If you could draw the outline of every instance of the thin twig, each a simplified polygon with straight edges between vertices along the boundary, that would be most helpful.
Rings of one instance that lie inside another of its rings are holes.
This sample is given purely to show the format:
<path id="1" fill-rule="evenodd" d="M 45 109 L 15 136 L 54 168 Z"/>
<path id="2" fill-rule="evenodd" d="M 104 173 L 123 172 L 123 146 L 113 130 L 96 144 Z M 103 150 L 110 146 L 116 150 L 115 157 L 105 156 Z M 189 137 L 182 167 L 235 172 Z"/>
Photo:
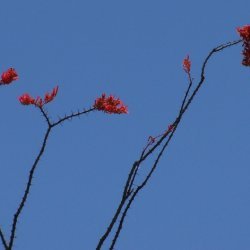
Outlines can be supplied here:
<path id="1" fill-rule="evenodd" d="M 28 197 L 30 190 L 32 182 L 33 177 L 39 161 L 45 150 L 46 145 L 49 135 L 53 128 L 67 120 L 77 117 L 95 110 L 94 108 L 88 109 L 90 110 L 85 110 L 81 112 L 73 113 L 70 115 L 66 116 L 63 118 L 52 124 L 49 119 L 43 108 L 41 106 L 40 110 L 45 118 L 47 122 L 48 126 L 47 130 L 45 134 L 41 148 L 30 170 L 27 184 L 25 189 L 24 194 L 18 207 L 14 215 L 9 243 L 9 245 L 2 239 L 4 239 L 0 234 L 2 241 L 3 244 L 7 246 L 6 250 L 12 250 L 16 232 L 16 228 L 19 217 L 23 209 Z"/>
<path id="2" fill-rule="evenodd" d="M 142 152 L 140 159 L 140 160 L 135 162 L 132 167 L 127 180 L 124 191 L 123 196 L 123 198 L 127 191 L 130 191 L 134 183 L 135 179 L 141 163 L 141 161 L 145 153 L 146 147 Z M 184 97 L 183 100 L 180 111 L 180 113 L 184 105 L 189 92 L 192 85 L 192 80 L 189 73 L 189 85 Z M 123 216 L 119 223 L 123 223 L 124 218 L 131 203 L 134 198 L 134 194 L 138 192 L 137 188 L 135 192 L 134 192 L 127 205 L 123 214 L 124 217 Z M 118 230 L 116 232 L 115 238 L 116 236 L 118 237 L 122 227 L 122 224 L 119 224 Z M 172 133 L 167 142 L 167 145 L 170 140 L 171 140 L 173 133 Z M 108 234 L 107 230 L 105 234 L 105 235 L 107 239 Z M 175 121 L 175 129 L 178 124 Z M 113 243 L 115 244 L 116 240 L 114 237 Z M 168 130 L 167 135 L 171 132 L 169 131 Z M 113 223 L 112 224 L 114 227 L 114 221 L 112 220 Z M 164 135 L 164 139 L 166 137 L 165 133 Z M 116 218 L 118 218 L 117 213 L 116 214 Z M 111 244 L 111 248 L 113 249 L 113 247 Z M 123 206 L 125 203 L 126 202 L 123 202 Z M 152 172 L 149 177 L 150 178 Z M 110 231 L 111 231 L 110 227 L 109 230 Z"/>
<path id="3" fill-rule="evenodd" d="M 188 74 L 189 84 L 184 97 L 182 103 L 179 113 L 179 115 L 181 114 L 184 106 L 186 102 L 186 100 L 187 98 L 193 83 L 193 81 L 191 77 L 190 72 L 188 72 Z"/>
<path id="4" fill-rule="evenodd" d="M 91 109 L 81 111 L 81 112 L 78 111 L 77 113 L 73 113 L 70 115 L 68 115 L 60 119 L 56 122 L 51 125 L 51 127 L 54 127 L 62 123 L 67 120 L 69 120 L 75 117 L 79 117 L 84 114 L 86 114 L 95 110 L 97 109 L 93 108 L 89 108 Z"/>
<path id="5" fill-rule="evenodd" d="M 111 221 L 111 222 L 108 227 L 106 231 L 102 237 L 100 239 L 96 248 L 96 250 L 100 250 L 103 244 L 113 228 L 114 225 L 126 201 L 130 195 L 129 193 L 128 195 L 127 195 L 121 199 L 120 203 L 116 211 L 114 216 Z"/>
<path id="6" fill-rule="evenodd" d="M 49 128 L 51 125 L 51 123 L 48 116 L 43 108 L 44 107 L 39 107 L 39 108 L 45 119 L 48 125 Z"/>
<path id="7" fill-rule="evenodd" d="M 187 99 L 189 93 L 192 85 L 192 80 L 189 74 L 189 78 L 190 82 L 182 103 L 179 113 L 174 123 L 173 122 L 174 127 L 173 131 L 169 131 L 161 137 L 161 139 L 150 149 L 149 149 L 147 153 L 143 152 L 143 156 L 140 160 L 140 164 L 141 163 L 148 158 L 147 157 L 153 153 L 155 149 L 159 147 L 164 139 L 171 133 L 161 150 L 157 156 L 155 162 L 150 171 L 144 180 L 135 190 L 131 196 L 125 208 L 120 220 L 119 225 L 111 244 L 110 250 L 113 249 L 119 236 L 127 213 L 131 205 L 139 191 L 144 188 L 154 172 L 158 165 L 159 161 L 168 145 L 172 138 L 184 114 L 192 102 L 198 91 L 204 82 L 205 78 L 205 68 L 210 58 L 213 54 L 222 50 L 226 48 L 237 44 L 241 42 L 241 39 L 236 41 L 231 42 L 218 46 L 211 51 L 205 59 L 202 65 L 201 72 L 201 77 L 199 82 L 197 86 L 194 90 L 191 96 Z M 134 167 L 133 164 L 131 171 L 133 174 L 137 173 L 139 166 Z M 135 174 L 132 178 L 132 183 L 134 182 Z M 122 208 L 119 212 L 121 213 Z M 108 236 L 106 234 L 106 239 Z M 112 231 L 110 230 L 109 234 Z"/>
<path id="8" fill-rule="evenodd" d="M 27 184 L 25 190 L 24 194 L 16 212 L 14 215 L 11 232 L 9 244 L 9 250 L 11 250 L 13 245 L 14 240 L 16 231 L 16 227 L 18 219 L 22 211 L 27 200 L 28 196 L 31 186 L 34 173 L 38 163 L 40 159 L 44 152 L 49 135 L 51 131 L 51 127 L 48 127 L 48 128 L 45 134 L 41 149 L 40 149 L 39 153 L 36 158 L 34 162 L 30 171 Z"/>
<path id="9" fill-rule="evenodd" d="M 132 203 L 136 197 L 140 190 L 144 188 L 155 170 L 164 151 L 168 145 L 171 140 L 178 125 L 177 123 L 175 130 L 171 133 L 159 154 L 158 155 L 153 166 L 143 182 L 139 185 L 133 193 L 126 206 L 124 211 L 122 215 L 116 232 L 111 245 L 110 250 L 113 250 L 114 247 L 122 229 L 125 218 L 130 207 Z"/>
<path id="10" fill-rule="evenodd" d="M 8 246 L 3 233 L 1 229 L 0 230 L 0 236 L 2 243 L 5 248 L 5 250 L 8 250 Z"/>

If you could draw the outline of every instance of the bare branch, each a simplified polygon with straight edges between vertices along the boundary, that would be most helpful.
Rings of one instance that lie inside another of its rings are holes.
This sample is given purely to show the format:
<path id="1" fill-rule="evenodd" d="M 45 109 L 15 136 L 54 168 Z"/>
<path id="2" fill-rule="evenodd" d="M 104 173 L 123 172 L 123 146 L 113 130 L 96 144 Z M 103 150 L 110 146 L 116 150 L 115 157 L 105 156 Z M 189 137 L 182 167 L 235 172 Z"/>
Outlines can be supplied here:
<path id="1" fill-rule="evenodd" d="M 186 101 L 187 98 L 193 83 L 193 81 L 191 77 L 190 72 L 188 72 L 188 74 L 189 84 L 184 97 L 182 103 L 179 113 L 179 115 L 182 113 L 184 105 L 185 105 Z"/>
<path id="2" fill-rule="evenodd" d="M 3 245 L 5 249 L 6 250 L 8 250 L 8 246 L 3 233 L 1 229 L 0 230 L 0 237 Z"/>
<path id="3" fill-rule="evenodd" d="M 48 127 L 44 137 L 42 145 L 40 150 L 30 170 L 27 184 L 25 189 L 24 194 L 18 207 L 14 215 L 9 243 L 9 245 L 8 246 L 6 242 L 1 231 L 0 232 L 0 236 L 2 240 L 2 243 L 7 247 L 6 249 L 10 250 L 12 249 L 15 237 L 17 224 L 19 217 L 23 209 L 29 195 L 33 177 L 39 161 L 45 150 L 46 144 L 50 134 L 53 128 L 67 120 L 77 117 L 95 110 L 94 108 L 88 109 L 90 110 L 85 110 L 81 112 L 73 113 L 70 115 L 66 116 L 63 118 L 52 124 L 51 123 L 48 117 L 48 116 L 44 110 L 43 107 L 39 107 L 39 108 L 46 120 L 48 125 Z"/>
<path id="4" fill-rule="evenodd" d="M 56 122 L 51 125 L 51 127 L 54 127 L 62 123 L 67 120 L 69 120 L 75 117 L 80 117 L 81 115 L 89 113 L 97 109 L 93 108 L 89 108 L 91 109 L 81 111 L 81 112 L 72 113 L 71 115 L 68 115 L 63 118 L 61 118 Z"/>
<path id="5" fill-rule="evenodd" d="M 50 126 L 47 130 L 43 140 L 42 146 L 29 173 L 28 181 L 26 187 L 24 194 L 20 203 L 15 214 L 13 219 L 11 232 L 9 244 L 9 250 L 11 250 L 13 245 L 14 240 L 16 231 L 16 227 L 18 219 L 23 209 L 28 197 L 32 182 L 33 177 L 35 172 L 35 170 L 40 159 L 44 152 L 49 135 L 51 131 L 51 127 Z"/>
<path id="6" fill-rule="evenodd" d="M 39 108 L 46 121 L 48 125 L 48 127 L 51 127 L 51 123 L 47 114 L 43 108 L 42 106 L 40 107 Z"/>
<path id="7" fill-rule="evenodd" d="M 181 121 L 184 114 L 187 110 L 200 88 L 204 82 L 205 78 L 205 69 L 208 62 L 212 55 L 217 52 L 221 51 L 224 49 L 240 43 L 243 40 L 238 40 L 236 41 L 230 42 L 221 45 L 211 50 L 208 55 L 205 59 L 202 65 L 201 71 L 201 75 L 200 80 L 196 87 L 189 98 L 187 98 L 193 83 L 189 73 L 189 85 L 186 92 L 181 105 L 178 116 L 173 124 L 174 128 L 173 131 L 168 131 L 164 133 L 158 142 L 151 148 L 147 151 L 146 153 L 144 149 L 139 161 L 135 162 L 131 168 L 130 173 L 127 180 L 128 186 L 124 188 L 123 197 L 127 190 L 128 192 L 135 180 L 137 172 L 141 163 L 145 160 L 160 146 L 164 139 L 168 137 L 167 141 L 164 144 L 162 148 L 158 154 L 154 163 L 151 169 L 148 174 L 139 186 L 132 193 L 129 200 L 126 205 L 127 198 L 123 203 L 123 206 L 126 206 L 122 214 L 121 204 L 115 214 L 117 219 L 121 214 L 121 218 L 110 248 L 112 250 L 116 243 L 122 229 L 123 224 L 128 211 L 131 205 L 134 201 L 136 197 L 140 190 L 141 190 L 145 187 L 158 165 L 159 161 L 172 138 L 178 126 Z M 107 238 L 112 230 L 109 227 L 109 231 L 105 231 L 105 239 Z M 114 226 L 115 222 L 111 225 Z M 102 244 L 105 242 L 103 240 Z"/>

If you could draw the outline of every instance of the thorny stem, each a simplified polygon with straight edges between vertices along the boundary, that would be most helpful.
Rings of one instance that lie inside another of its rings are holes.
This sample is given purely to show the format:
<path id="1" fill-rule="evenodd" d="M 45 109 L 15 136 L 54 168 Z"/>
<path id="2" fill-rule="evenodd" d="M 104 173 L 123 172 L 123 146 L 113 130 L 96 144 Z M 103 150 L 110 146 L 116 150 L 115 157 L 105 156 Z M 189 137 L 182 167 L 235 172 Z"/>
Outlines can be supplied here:
<path id="1" fill-rule="evenodd" d="M 151 177 L 153 173 L 156 169 L 158 165 L 159 161 L 172 138 L 184 114 L 187 110 L 200 88 L 204 82 L 205 78 L 205 69 L 208 62 L 212 55 L 224 49 L 240 43 L 243 40 L 239 40 L 231 42 L 221 45 L 211 50 L 205 59 L 202 65 L 201 72 L 200 80 L 189 98 L 187 98 L 190 92 L 193 82 L 189 73 L 189 85 L 182 101 L 181 107 L 178 116 L 173 124 L 174 128 L 172 132 L 170 131 L 164 134 L 156 144 L 145 153 L 145 149 L 141 155 L 140 160 L 136 161 L 132 166 L 126 182 L 122 197 L 123 205 L 125 208 L 122 213 L 121 203 L 116 212 L 108 229 L 101 238 L 96 249 L 99 250 L 108 236 L 111 232 L 113 228 L 109 228 L 114 226 L 119 215 L 121 215 L 121 218 L 110 248 L 112 250 L 114 247 L 118 239 L 127 213 L 131 205 L 135 199 L 140 190 L 144 188 Z M 156 158 L 155 162 L 152 167 L 148 174 L 143 181 L 136 189 L 132 191 L 130 190 L 135 180 L 136 175 L 140 165 L 143 161 L 147 159 L 149 155 L 150 155 L 160 146 L 163 141 L 169 134 L 169 136 Z M 130 200 L 123 195 L 130 191 Z"/>
<path id="2" fill-rule="evenodd" d="M 48 127 L 51 127 L 51 123 L 47 114 L 43 108 L 44 107 L 39 107 L 40 110 L 48 125 Z"/>
<path id="3" fill-rule="evenodd" d="M 132 167 L 128 176 L 121 201 L 110 224 L 108 228 L 98 243 L 97 250 L 101 249 L 101 247 L 106 239 L 109 235 L 113 228 L 118 218 L 121 214 L 123 207 L 127 204 L 123 212 L 120 220 L 119 225 L 112 242 L 110 249 L 113 249 L 117 240 L 118 239 L 127 213 L 130 207 L 138 193 L 147 183 L 150 178 L 157 167 L 159 161 L 164 151 L 168 145 L 181 120 L 183 115 L 187 110 L 192 101 L 205 80 L 205 68 L 209 59 L 213 54 L 222 50 L 226 48 L 238 44 L 243 40 L 239 40 L 227 43 L 219 46 L 213 49 L 208 55 L 205 59 L 202 65 L 200 81 L 190 97 L 186 102 L 186 100 L 192 86 L 192 80 L 189 74 L 189 85 L 182 103 L 178 116 L 173 124 L 174 128 L 161 150 L 156 159 L 155 162 L 150 171 L 142 183 L 133 191 L 132 186 L 134 183 L 136 175 L 141 163 L 159 147 L 163 141 L 169 134 L 169 132 L 165 133 L 156 144 L 147 151 L 143 150 L 139 160 L 134 163 Z M 46 145 L 49 135 L 53 128 L 67 120 L 77 117 L 95 110 L 95 108 L 91 108 L 87 110 L 81 112 L 73 113 L 63 118 L 59 118 L 57 122 L 51 123 L 45 111 L 41 107 L 40 110 L 45 118 L 48 125 L 47 131 L 46 131 L 41 148 L 30 171 L 28 181 L 21 201 L 14 215 L 11 232 L 10 239 L 8 244 L 1 229 L 0 230 L 0 236 L 2 243 L 6 250 L 12 250 L 13 245 L 15 237 L 17 222 L 27 200 L 29 195 L 33 177 L 39 161 L 45 150 Z"/>
<path id="4" fill-rule="evenodd" d="M 94 108 L 91 108 L 87 110 L 81 111 L 83 112 L 72 113 L 72 114 L 60 119 L 56 122 L 52 124 L 49 119 L 48 116 L 44 110 L 43 107 L 39 107 L 39 108 L 43 115 L 46 121 L 48 126 L 43 141 L 42 145 L 36 158 L 30 170 L 28 180 L 23 196 L 19 205 L 14 215 L 12 225 L 9 243 L 7 243 L 4 237 L 2 230 L 0 228 L 0 236 L 3 246 L 4 244 L 5 250 L 12 250 L 13 245 L 16 233 L 17 223 L 25 204 L 26 204 L 27 200 L 29 196 L 33 178 L 36 169 L 40 159 L 44 153 L 47 143 L 50 134 L 53 128 L 67 120 L 77 117 L 95 110 Z"/>
<path id="5" fill-rule="evenodd" d="M 89 108 L 91 109 L 81 111 L 81 112 L 72 113 L 71 115 L 68 115 L 64 117 L 59 119 L 58 121 L 52 124 L 51 123 L 51 127 L 54 127 L 62 123 L 67 120 L 71 120 L 72 118 L 82 116 L 80 115 L 86 114 L 95 110 L 97 109 L 93 108 Z"/>
<path id="6" fill-rule="evenodd" d="M 205 68 L 207 64 L 208 61 L 213 54 L 222 50 L 228 47 L 230 47 L 239 43 L 243 41 L 241 40 L 236 40 L 238 41 L 229 42 L 225 44 L 223 44 L 217 47 L 212 50 L 211 51 L 205 59 L 202 65 L 201 74 L 200 80 L 197 86 L 193 92 L 191 96 L 186 102 L 186 103 L 183 108 L 182 111 L 176 119 L 176 121 L 175 122 L 179 120 L 186 111 L 191 103 L 193 99 L 202 85 L 205 79 Z M 168 135 L 169 134 L 164 134 L 161 139 L 145 154 L 144 155 L 141 161 L 144 161 L 161 143 Z M 173 124 L 174 126 L 174 123 Z"/>
<path id="7" fill-rule="evenodd" d="M 24 193 L 24 194 L 16 212 L 14 215 L 11 232 L 9 244 L 9 250 L 13 249 L 12 248 L 15 236 L 17 222 L 20 215 L 27 200 L 31 186 L 34 173 L 37 165 L 40 159 L 40 158 L 44 152 L 49 135 L 51 131 L 51 127 L 48 127 L 48 128 L 45 135 L 42 146 L 37 157 L 36 158 L 34 163 L 31 168 L 26 186 Z"/>

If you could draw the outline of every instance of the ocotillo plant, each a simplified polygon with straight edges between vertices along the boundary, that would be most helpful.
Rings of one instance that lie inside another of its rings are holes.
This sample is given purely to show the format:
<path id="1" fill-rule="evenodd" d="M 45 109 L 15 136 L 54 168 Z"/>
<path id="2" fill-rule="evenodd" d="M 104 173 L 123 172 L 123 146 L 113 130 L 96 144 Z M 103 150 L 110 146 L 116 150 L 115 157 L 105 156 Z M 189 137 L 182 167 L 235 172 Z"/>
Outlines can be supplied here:
<path id="1" fill-rule="evenodd" d="M 100 250 L 112 232 L 114 232 L 113 237 L 110 242 L 109 249 L 114 249 L 124 224 L 128 211 L 138 195 L 148 183 L 159 164 L 160 160 L 177 130 L 185 114 L 205 81 L 206 75 L 206 67 L 211 57 L 217 53 L 241 43 L 243 47 L 243 55 L 242 64 L 245 66 L 250 66 L 250 24 L 237 29 L 240 36 L 239 40 L 225 43 L 212 49 L 202 63 L 200 77 L 198 81 L 194 82 L 191 72 L 191 61 L 188 54 L 183 61 L 183 69 L 187 76 L 187 87 L 174 120 L 169 122 L 169 124 L 165 131 L 155 136 L 149 136 L 146 144 L 137 160 L 132 164 L 122 191 L 121 198 L 113 217 L 107 228 L 102 235 L 97 245 L 96 249 Z M 108 96 L 104 94 L 97 98 L 90 107 L 81 111 L 75 112 L 53 121 L 48 114 L 46 107 L 48 103 L 54 100 L 58 92 L 58 85 L 52 91 L 45 94 L 43 98 L 39 96 L 35 98 L 28 93 L 23 94 L 19 98 L 19 102 L 23 105 L 28 106 L 32 106 L 42 114 L 47 124 L 47 129 L 40 147 L 28 174 L 27 179 L 26 187 L 24 187 L 24 191 L 13 217 L 11 227 L 9 240 L 0 226 L 0 236 L 2 245 L 5 250 L 10 250 L 14 249 L 14 244 L 16 237 L 17 227 L 17 223 L 21 221 L 21 215 L 27 201 L 30 197 L 33 178 L 39 164 L 41 158 L 45 152 L 49 137 L 52 131 L 60 124 L 79 116 L 96 111 L 102 111 L 108 114 L 128 114 L 128 107 L 118 98 L 112 95 Z M 18 79 L 18 73 L 14 68 L 10 68 L 1 75 L 0 85 L 5 86 L 11 84 Z M 138 175 L 144 164 L 150 158 L 154 157 L 154 162 L 143 179 L 137 179 Z"/>

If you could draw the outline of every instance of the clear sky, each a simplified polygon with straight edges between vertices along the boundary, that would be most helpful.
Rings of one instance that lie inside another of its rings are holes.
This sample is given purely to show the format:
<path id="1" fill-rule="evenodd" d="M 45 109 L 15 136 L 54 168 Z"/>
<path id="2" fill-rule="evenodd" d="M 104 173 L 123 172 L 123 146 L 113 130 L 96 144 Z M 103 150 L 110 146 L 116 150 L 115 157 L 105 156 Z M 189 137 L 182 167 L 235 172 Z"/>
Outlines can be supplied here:
<path id="1" fill-rule="evenodd" d="M 8 86 L 0 86 L 0 109 L 1 113 L 0 134 L 0 224 L 5 233 L 9 234 L 13 214 L 23 193 L 30 167 L 40 147 L 47 125 L 36 108 L 21 106 L 16 98 L 25 92 L 35 96 L 41 95 L 59 84 L 58 96 L 47 108 L 51 118 L 55 119 L 78 109 L 89 108 L 101 93 L 116 94 L 129 106 L 129 115 L 108 115 L 98 112 L 65 123 L 53 132 L 44 155 L 39 164 L 33 183 L 31 194 L 19 221 L 14 250 L 94 250 L 98 240 L 106 228 L 119 201 L 124 183 L 131 165 L 138 157 L 149 135 L 160 134 L 175 119 L 188 80 L 182 69 L 182 60 L 188 53 L 192 61 L 192 76 L 198 81 L 202 61 L 210 50 L 221 43 L 238 39 L 235 28 L 250 23 L 250 0 L 197 1 L 136 0 L 118 1 L 111 0 L 101 1 L 78 0 L 66 1 L 52 0 L 48 1 L 40 0 L 7 1 L 2 0 L 0 13 L 1 40 L 0 47 L 0 72 L 12 66 L 18 71 L 21 79 Z M 241 46 L 239 45 L 215 55 L 208 65 L 206 82 L 186 114 L 156 172 L 148 185 L 139 196 L 130 211 L 116 249 L 127 250 L 250 250 L 250 112 L 250 68 L 241 66 Z"/>

